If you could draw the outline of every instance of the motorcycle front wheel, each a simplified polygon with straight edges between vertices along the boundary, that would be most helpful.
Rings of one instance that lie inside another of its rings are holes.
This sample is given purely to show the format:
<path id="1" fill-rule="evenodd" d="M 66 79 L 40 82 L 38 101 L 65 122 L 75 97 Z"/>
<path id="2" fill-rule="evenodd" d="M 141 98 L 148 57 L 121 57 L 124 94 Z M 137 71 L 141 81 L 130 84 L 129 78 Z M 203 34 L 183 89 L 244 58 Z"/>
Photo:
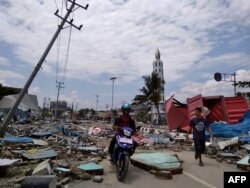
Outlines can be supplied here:
<path id="1" fill-rule="evenodd" d="M 119 181 L 123 181 L 125 178 L 127 174 L 129 165 L 129 156 L 124 155 L 123 154 L 121 158 L 118 162 L 117 160 L 116 171 L 117 178 Z"/>

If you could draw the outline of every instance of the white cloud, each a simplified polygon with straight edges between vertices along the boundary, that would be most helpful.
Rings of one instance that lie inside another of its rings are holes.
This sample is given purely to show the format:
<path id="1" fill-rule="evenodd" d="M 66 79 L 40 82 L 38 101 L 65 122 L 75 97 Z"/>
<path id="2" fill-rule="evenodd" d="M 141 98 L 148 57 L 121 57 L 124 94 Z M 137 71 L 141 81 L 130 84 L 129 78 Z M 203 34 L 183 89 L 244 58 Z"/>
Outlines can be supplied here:
<path id="1" fill-rule="evenodd" d="M 24 79 L 24 76 L 15 72 L 10 71 L 6 70 L 0 70 L 0 79 Z"/>
<path id="2" fill-rule="evenodd" d="M 3 57 L 0 57 L 0 64 L 1 66 L 5 65 L 3 66 L 10 65 L 10 63 L 8 59 Z"/>
<path id="3" fill-rule="evenodd" d="M 41 91 L 40 87 L 36 86 L 31 88 L 30 87 L 29 92 L 30 94 L 34 94 L 37 95 L 41 93 Z"/>
<path id="4" fill-rule="evenodd" d="M 150 0 L 140 1 L 116 0 L 97 0 L 89 2 L 89 10 L 77 9 L 74 14 L 74 25 L 84 24 L 82 30 L 72 29 L 70 48 L 67 66 L 65 64 L 69 33 L 69 28 L 62 30 L 60 40 L 60 55 L 58 60 L 57 47 L 56 42 L 43 65 L 43 73 L 49 75 L 55 75 L 58 61 L 59 71 L 58 76 L 63 78 L 65 66 L 67 67 L 66 76 L 71 79 L 86 80 L 90 82 L 99 82 L 107 84 L 102 78 L 103 75 L 121 75 L 121 84 L 127 84 L 151 73 L 155 49 L 159 47 L 164 65 L 164 73 L 166 84 L 179 80 L 190 80 L 191 85 L 182 88 L 181 93 L 196 94 L 196 88 L 208 87 L 211 83 L 207 81 L 216 70 L 236 71 L 240 68 L 246 68 L 237 65 L 246 66 L 250 59 L 250 55 L 240 50 L 235 52 L 219 53 L 213 56 L 209 53 L 222 45 L 232 47 L 249 38 L 250 16 L 250 2 L 244 0 L 232 1 L 182 0 L 178 1 L 168 0 L 160 0 L 154 3 Z M 0 41 L 10 44 L 17 59 L 34 67 L 42 54 L 57 28 L 57 19 L 53 14 L 56 9 L 54 1 L 25 0 L 26 2 L 10 0 L 0 4 Z M 71 101 L 76 100 L 83 101 L 76 93 L 80 91 L 73 91 L 72 95 L 66 98 Z M 193 74 L 186 76 L 190 71 L 195 69 L 202 80 L 195 81 Z M 201 90 L 207 93 L 217 93 L 216 88 Z M 56 0 L 59 7 L 62 1 Z M 0 80 L 6 78 L 0 74 Z M 94 105 L 94 103 L 85 101 L 86 103 Z"/>

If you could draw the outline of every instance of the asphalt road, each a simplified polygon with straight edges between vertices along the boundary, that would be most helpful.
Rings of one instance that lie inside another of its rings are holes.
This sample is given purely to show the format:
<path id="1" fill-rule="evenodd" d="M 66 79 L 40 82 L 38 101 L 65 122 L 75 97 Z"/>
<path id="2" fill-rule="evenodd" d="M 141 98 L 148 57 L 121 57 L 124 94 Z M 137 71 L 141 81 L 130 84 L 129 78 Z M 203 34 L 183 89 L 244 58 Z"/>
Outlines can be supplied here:
<path id="1" fill-rule="evenodd" d="M 172 180 L 166 180 L 155 178 L 155 176 L 146 171 L 130 165 L 128 174 L 123 184 L 116 179 L 115 170 L 106 159 L 101 163 L 104 169 L 104 173 L 103 177 L 104 181 L 101 183 L 96 183 L 91 180 L 87 181 L 76 181 L 70 184 L 68 188 L 80 188 L 84 187 L 91 188 L 146 188 L 161 188 L 165 187 L 178 188 L 224 188 L 223 181 L 223 175 L 225 171 L 240 171 L 235 165 L 231 164 L 224 163 L 219 163 L 214 159 L 209 158 L 204 156 L 204 166 L 202 167 L 198 166 L 198 162 L 194 158 L 194 153 L 190 151 L 184 151 L 177 153 L 178 157 L 184 161 L 183 166 L 183 174 L 174 175 Z M 175 154 L 173 152 L 163 151 L 171 154 Z"/>

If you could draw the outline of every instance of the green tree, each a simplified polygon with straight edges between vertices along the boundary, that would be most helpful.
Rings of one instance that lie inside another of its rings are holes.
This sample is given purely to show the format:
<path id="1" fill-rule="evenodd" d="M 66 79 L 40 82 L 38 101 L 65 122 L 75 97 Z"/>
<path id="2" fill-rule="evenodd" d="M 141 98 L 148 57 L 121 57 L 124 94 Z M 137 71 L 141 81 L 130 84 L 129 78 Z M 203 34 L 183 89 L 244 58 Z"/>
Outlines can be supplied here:
<path id="1" fill-rule="evenodd" d="M 250 100 L 250 92 L 238 92 L 237 91 L 236 96 L 246 96 L 248 100 L 249 98 Z"/>
<path id="2" fill-rule="evenodd" d="M 161 79 L 156 72 L 152 72 L 152 74 L 147 76 L 143 76 L 145 86 L 139 90 L 143 94 L 137 95 L 135 96 L 134 101 L 134 102 L 138 104 L 142 103 L 147 105 L 152 104 L 156 106 L 158 116 L 159 124 L 161 124 L 162 123 L 160 114 L 159 109 L 159 103 L 161 99 L 161 92 L 163 88 L 164 81 L 162 80 Z"/>
<path id="3" fill-rule="evenodd" d="M 78 112 L 80 117 L 86 118 L 88 115 L 92 115 L 90 116 L 96 115 L 96 111 L 94 109 L 90 108 L 83 108 L 85 109 L 80 109 Z"/>
<path id="4" fill-rule="evenodd" d="M 150 120 L 149 113 L 148 115 L 148 111 L 146 108 L 145 110 L 141 110 L 136 116 L 136 120 L 139 121 L 146 123 Z"/>
<path id="5" fill-rule="evenodd" d="M 240 88 L 250 88 L 250 81 L 238 81 L 240 82 L 237 82 L 234 84 Z"/>

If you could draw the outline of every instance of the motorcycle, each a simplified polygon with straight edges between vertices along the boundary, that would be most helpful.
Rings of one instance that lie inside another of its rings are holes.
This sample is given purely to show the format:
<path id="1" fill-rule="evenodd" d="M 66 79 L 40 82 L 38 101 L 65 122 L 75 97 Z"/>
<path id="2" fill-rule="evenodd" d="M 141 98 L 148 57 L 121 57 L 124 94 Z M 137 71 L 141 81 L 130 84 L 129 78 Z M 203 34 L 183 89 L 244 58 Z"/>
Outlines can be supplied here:
<path id="1" fill-rule="evenodd" d="M 123 128 L 119 128 L 121 133 L 122 134 L 116 135 L 116 142 L 112 156 L 111 164 L 115 166 L 116 168 L 116 174 L 117 178 L 119 181 L 123 181 L 125 178 L 127 174 L 129 166 L 130 158 L 134 152 L 134 145 L 136 144 L 132 137 L 132 132 L 134 131 L 130 128 L 127 127 Z"/>

